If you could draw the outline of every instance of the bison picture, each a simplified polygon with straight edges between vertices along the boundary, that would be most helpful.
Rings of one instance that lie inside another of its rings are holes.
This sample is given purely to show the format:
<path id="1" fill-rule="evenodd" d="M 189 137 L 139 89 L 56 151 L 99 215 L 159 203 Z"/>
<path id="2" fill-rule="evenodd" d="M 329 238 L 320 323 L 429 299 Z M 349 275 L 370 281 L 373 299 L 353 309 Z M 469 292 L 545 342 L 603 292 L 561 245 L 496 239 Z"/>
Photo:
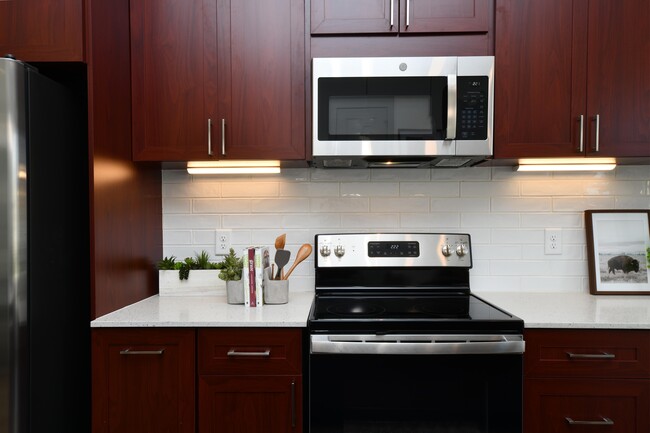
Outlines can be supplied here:
<path id="1" fill-rule="evenodd" d="M 608 267 L 608 273 L 615 274 L 617 270 L 622 270 L 626 274 L 633 271 L 635 272 L 639 272 L 639 261 L 629 256 L 625 255 L 620 255 L 609 259 L 607 263 Z"/>

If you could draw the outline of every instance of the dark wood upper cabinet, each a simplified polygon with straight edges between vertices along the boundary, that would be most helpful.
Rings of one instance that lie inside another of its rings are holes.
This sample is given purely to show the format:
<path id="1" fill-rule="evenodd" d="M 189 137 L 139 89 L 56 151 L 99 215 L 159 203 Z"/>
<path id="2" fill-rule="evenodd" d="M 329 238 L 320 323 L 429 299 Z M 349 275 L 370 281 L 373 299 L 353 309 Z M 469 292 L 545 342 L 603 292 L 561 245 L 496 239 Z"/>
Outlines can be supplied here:
<path id="1" fill-rule="evenodd" d="M 602 156 L 650 156 L 650 99 L 642 96 L 650 93 L 650 57 L 640 54 L 650 52 L 650 4 L 645 0 L 530 0 L 497 0 L 495 34 L 496 77 L 495 96 L 495 158 Z"/>
<path id="2" fill-rule="evenodd" d="M 311 35 L 342 34 L 374 34 L 423 33 L 488 32 L 490 0 L 358 0 L 354 1 L 344 0 L 311 0 Z"/>
<path id="3" fill-rule="evenodd" d="M 177 161 L 223 159 L 270 159 L 305 160 L 305 70 L 304 3 L 298 0 L 235 2 L 228 0 L 164 0 L 153 2 L 134 0 L 131 5 L 133 140 L 133 159 L 144 161 Z"/>
<path id="4" fill-rule="evenodd" d="M 217 152 L 222 159 L 260 159 L 305 160 L 305 12 L 303 0 L 245 1 L 217 0 L 217 78 L 218 100 L 217 131 L 226 126 L 217 140 Z"/>
<path id="5" fill-rule="evenodd" d="M 202 0 L 161 0 L 155 1 L 135 0 L 130 2 L 131 38 L 132 121 L 133 153 L 134 160 L 184 160 L 208 158 L 208 119 L 204 105 L 206 97 L 206 74 L 210 73 L 204 65 L 204 43 L 209 34 L 214 35 L 216 16 L 214 7 Z"/>
<path id="6" fill-rule="evenodd" d="M 5 0 L 0 2 L 0 55 L 11 54 L 17 59 L 28 62 L 49 62 L 84 61 L 84 33 L 82 0 Z"/>

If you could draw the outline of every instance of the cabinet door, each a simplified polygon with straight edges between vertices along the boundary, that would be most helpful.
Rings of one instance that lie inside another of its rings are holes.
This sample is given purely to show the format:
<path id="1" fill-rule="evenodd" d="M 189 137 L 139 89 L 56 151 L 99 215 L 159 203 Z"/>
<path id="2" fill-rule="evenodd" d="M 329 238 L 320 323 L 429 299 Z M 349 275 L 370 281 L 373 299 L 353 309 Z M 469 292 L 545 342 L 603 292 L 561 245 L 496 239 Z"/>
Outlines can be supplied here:
<path id="1" fill-rule="evenodd" d="M 302 432 L 302 427 L 302 382 L 300 376 L 199 376 L 199 433 L 275 433 Z"/>
<path id="2" fill-rule="evenodd" d="M 571 432 L 645 433 L 650 429 L 650 380 L 605 380 L 555 379 L 527 379 L 524 388 L 524 431 L 528 433 Z"/>
<path id="3" fill-rule="evenodd" d="M 598 156 L 650 156 L 650 2 L 646 0 L 590 0 L 589 5 L 588 89 L 587 110 L 589 118 L 589 155 Z M 599 115 L 598 136 L 596 132 L 595 115 Z"/>
<path id="4" fill-rule="evenodd" d="M 465 32 L 488 32 L 489 10 L 490 0 L 400 0 L 400 32 L 413 33 L 442 33 Z"/>
<path id="5" fill-rule="evenodd" d="M 6 0 L 0 2 L 0 56 L 8 53 L 13 54 L 17 59 L 28 62 L 73 61 L 84 61 L 83 32 L 83 15 L 82 0 Z"/>
<path id="6" fill-rule="evenodd" d="M 93 360 L 93 400 L 93 433 L 153 433 L 164 432 L 193 433 L 195 428 L 195 331 L 190 329 L 175 330 L 171 329 L 94 329 L 92 354 Z"/>
<path id="7" fill-rule="evenodd" d="M 583 135 L 583 150 L 580 149 L 581 125 L 580 118 L 586 124 L 586 63 L 587 57 L 586 32 L 587 0 L 568 1 L 564 0 L 497 0 L 495 35 L 495 138 L 494 153 L 496 158 L 563 156 L 583 156 L 587 137 Z"/>
<path id="8" fill-rule="evenodd" d="M 337 34 L 374 34 L 397 33 L 398 29 L 399 0 L 311 0 L 311 35 Z"/>
<path id="9" fill-rule="evenodd" d="M 222 159 L 268 159 L 305 160 L 305 61 L 304 4 L 303 0 L 253 1 L 217 0 L 217 26 L 219 103 L 219 123 L 223 122 L 226 130 L 221 132 L 226 140 L 220 147 Z"/>
<path id="10" fill-rule="evenodd" d="M 209 35 L 214 35 L 216 17 L 213 2 L 201 0 L 132 0 L 131 5 L 132 117 L 133 157 L 135 161 L 183 161 L 195 159 L 209 159 L 208 148 L 209 127 L 204 105 L 206 90 L 205 77 L 208 66 L 204 61 L 204 40 L 214 46 Z"/>

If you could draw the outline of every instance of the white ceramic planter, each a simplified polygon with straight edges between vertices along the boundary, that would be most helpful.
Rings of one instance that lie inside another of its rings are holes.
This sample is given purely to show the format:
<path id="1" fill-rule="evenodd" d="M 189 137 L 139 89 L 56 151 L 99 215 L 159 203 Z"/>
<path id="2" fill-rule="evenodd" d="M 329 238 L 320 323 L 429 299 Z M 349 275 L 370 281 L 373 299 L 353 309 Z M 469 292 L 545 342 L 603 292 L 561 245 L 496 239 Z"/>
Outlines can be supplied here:
<path id="1" fill-rule="evenodd" d="M 159 296 L 192 296 L 221 295 L 225 295 L 225 282 L 218 278 L 219 270 L 191 270 L 187 280 L 180 280 L 178 270 L 159 270 Z"/>

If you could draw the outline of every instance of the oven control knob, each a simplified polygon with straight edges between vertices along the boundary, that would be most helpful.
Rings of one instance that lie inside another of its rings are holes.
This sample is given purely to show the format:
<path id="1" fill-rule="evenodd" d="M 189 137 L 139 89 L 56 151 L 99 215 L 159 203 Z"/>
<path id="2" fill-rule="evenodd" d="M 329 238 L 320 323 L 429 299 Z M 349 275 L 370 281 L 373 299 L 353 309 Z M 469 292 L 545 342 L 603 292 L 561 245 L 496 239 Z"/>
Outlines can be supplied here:
<path id="1" fill-rule="evenodd" d="M 337 245 L 334 250 L 335 255 L 340 258 L 341 257 L 345 254 L 345 250 L 343 246 L 341 245 Z"/>
<path id="2" fill-rule="evenodd" d="M 452 254 L 451 250 L 451 246 L 448 244 L 446 244 L 441 247 L 441 251 L 443 255 L 443 256 L 448 257 Z"/>
<path id="3" fill-rule="evenodd" d="M 328 257 L 331 253 L 330 247 L 328 245 L 324 245 L 320 248 L 320 252 L 321 256 L 326 257 Z"/>
<path id="4" fill-rule="evenodd" d="M 456 248 L 456 255 L 460 257 L 462 257 L 466 255 L 467 251 L 466 246 L 462 244 L 458 244 Z"/>

